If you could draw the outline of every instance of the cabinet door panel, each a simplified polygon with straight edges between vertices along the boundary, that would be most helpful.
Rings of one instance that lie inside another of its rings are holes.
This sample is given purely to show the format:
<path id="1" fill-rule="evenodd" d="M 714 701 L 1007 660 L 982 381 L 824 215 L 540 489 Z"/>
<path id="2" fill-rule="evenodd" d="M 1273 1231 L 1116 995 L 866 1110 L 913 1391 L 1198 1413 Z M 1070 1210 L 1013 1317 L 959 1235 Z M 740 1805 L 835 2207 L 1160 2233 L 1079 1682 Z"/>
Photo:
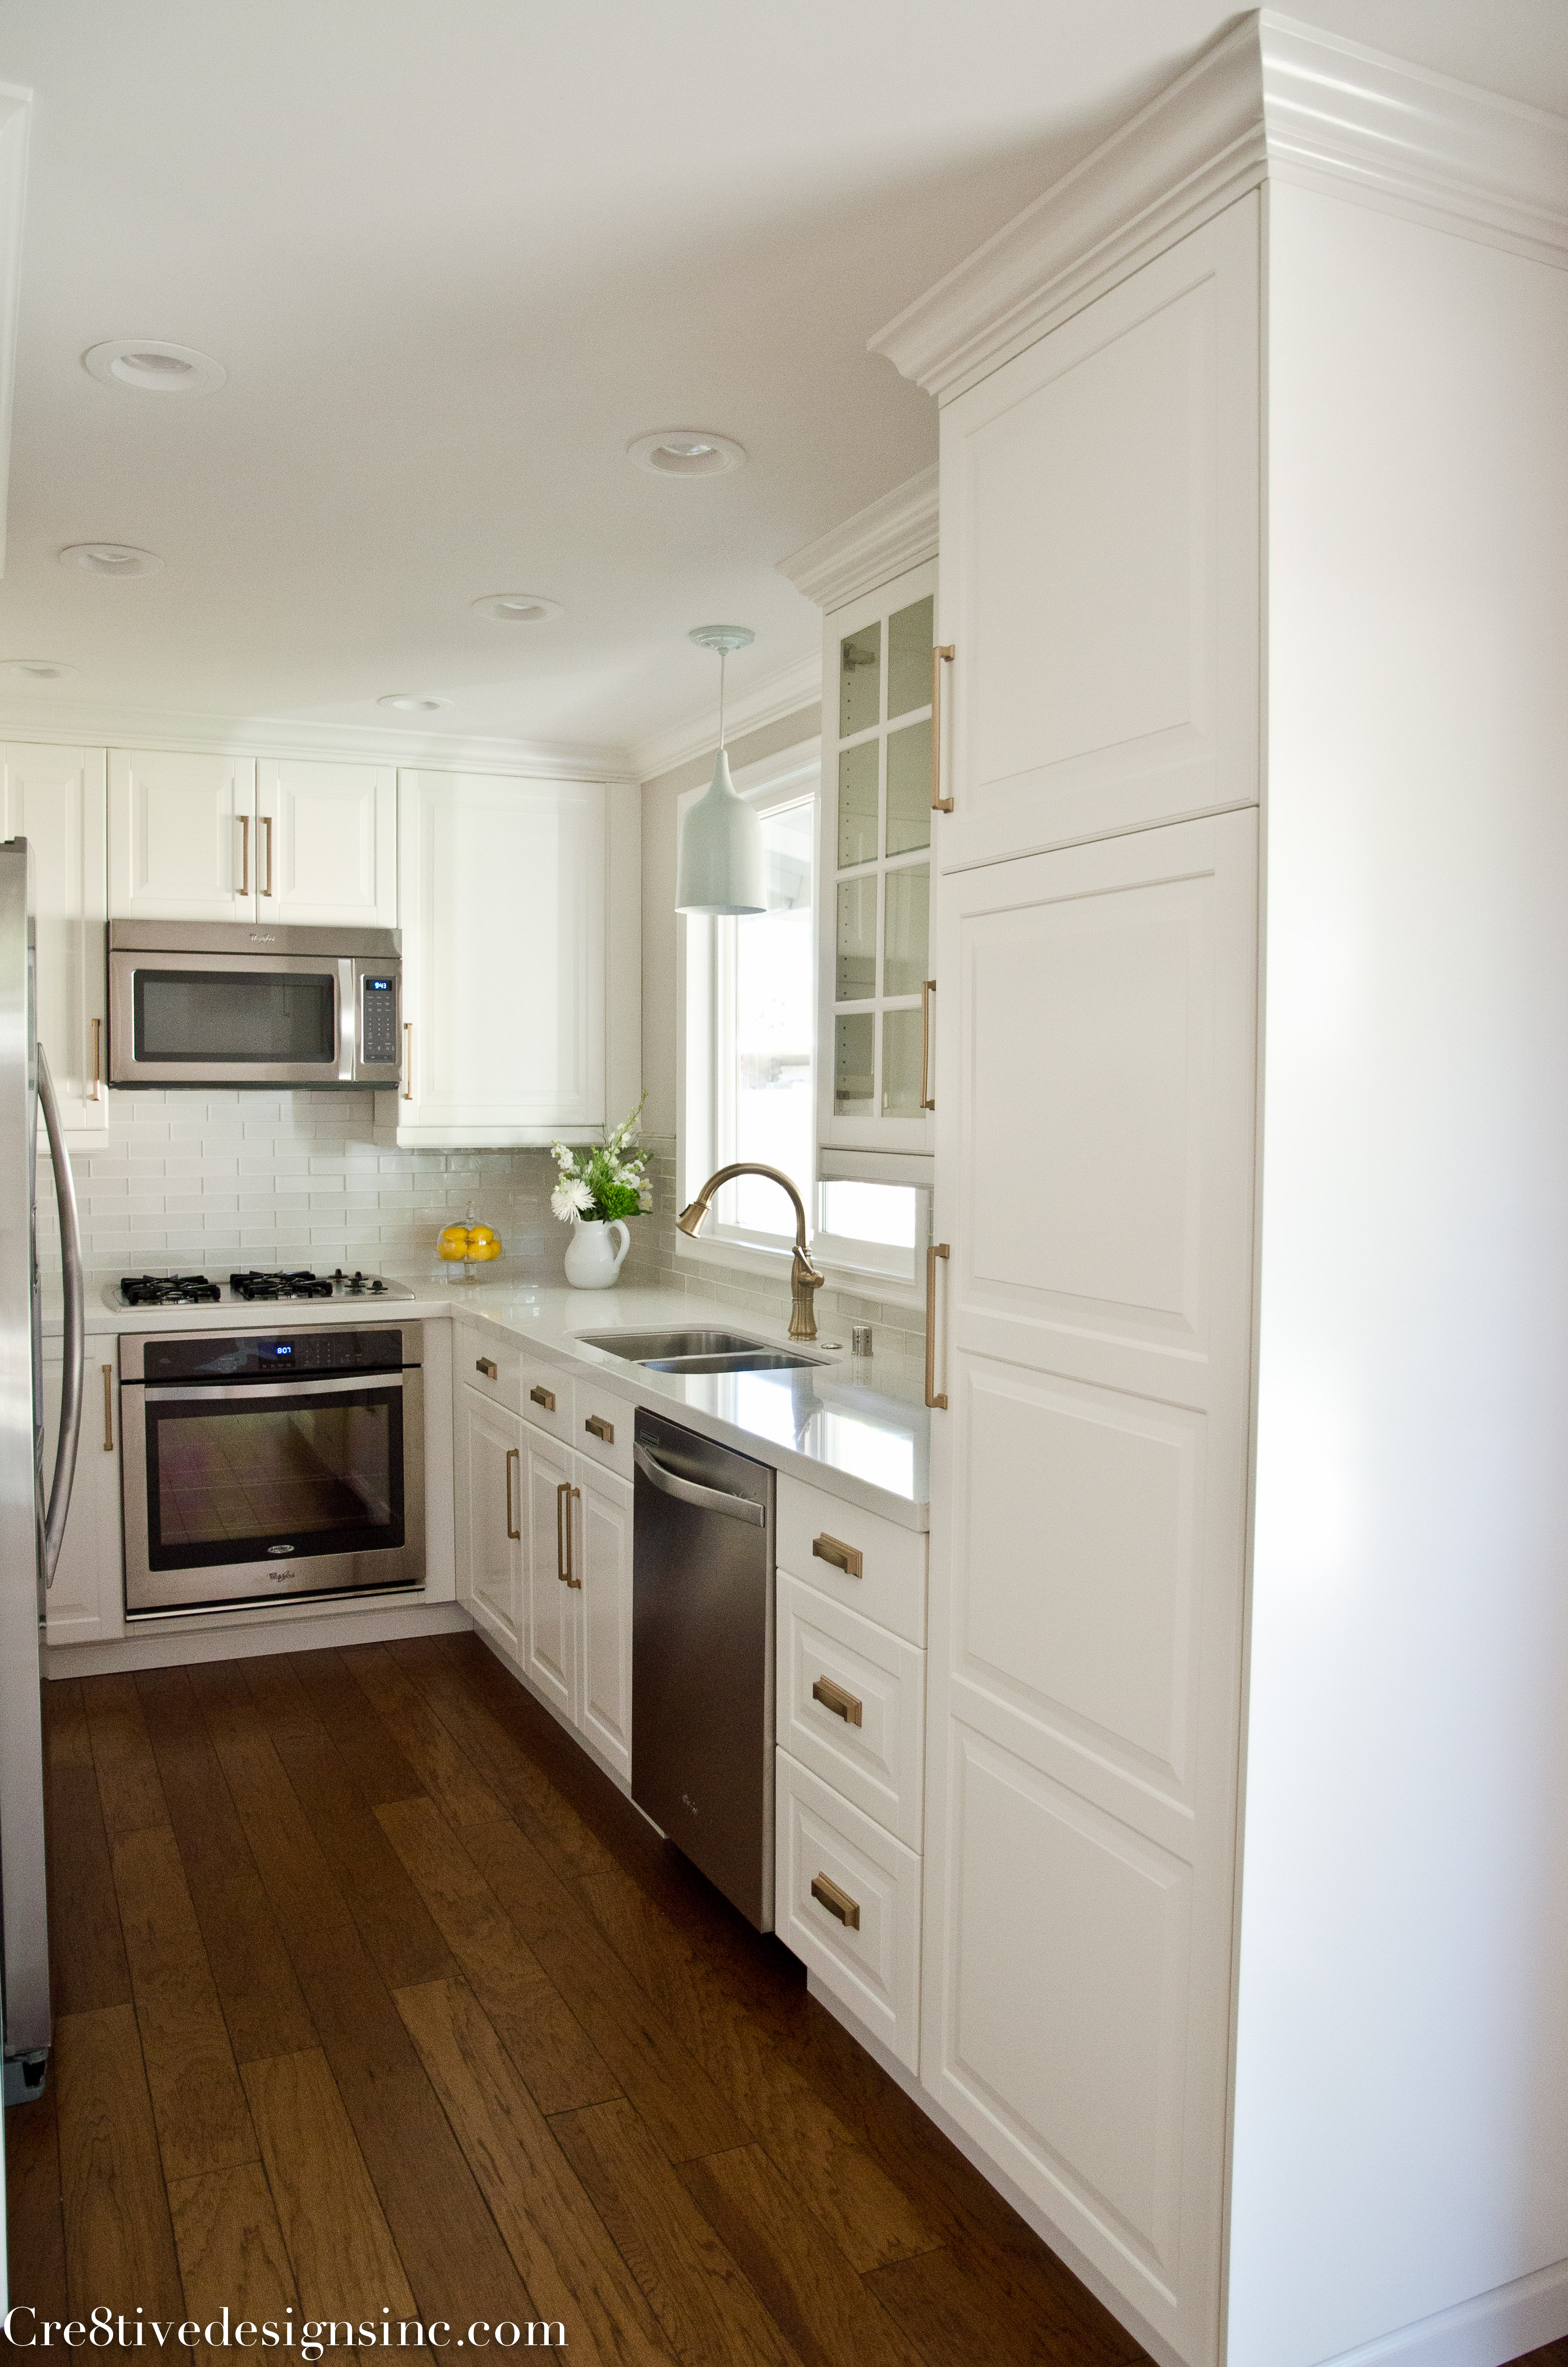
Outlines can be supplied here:
<path id="1" fill-rule="evenodd" d="M 70 1132 L 103 1132 L 108 1127 L 106 973 L 107 867 L 105 756 L 100 750 L 10 745 L 0 751 L 0 836 L 26 836 L 31 848 L 36 930 L 37 1032 L 47 1052 L 65 1126 Z"/>
<path id="2" fill-rule="evenodd" d="M 521 1458 L 522 1424 L 465 1386 L 460 1389 L 457 1425 L 459 1443 L 459 1567 L 472 1614 L 516 1657 L 519 1654 L 521 1564 L 519 1541 L 508 1530 L 521 1530 L 524 1500 Z"/>
<path id="3" fill-rule="evenodd" d="M 405 1011 L 413 1025 L 412 1071 L 398 1106 L 399 1127 L 497 1128 L 599 1127 L 606 1120 L 606 960 L 607 793 L 602 785 L 427 773 L 404 775 L 400 808 L 401 866 L 409 934 L 405 947 Z"/>
<path id="4" fill-rule="evenodd" d="M 577 1723 L 578 1642 L 578 1594 L 562 1577 L 566 1521 L 574 1508 L 560 1493 L 573 1483 L 572 1455 L 528 1423 L 520 1426 L 523 1442 L 525 1634 L 522 1663 L 529 1679 L 572 1723 Z"/>
<path id="5" fill-rule="evenodd" d="M 1210 2357 L 1218 2321 L 1250 1355 L 1256 953 L 1256 815 L 1242 810 L 943 878 L 940 957 L 950 1016 L 939 1048 L 937 1237 L 952 1245 L 937 1278 L 939 1383 L 949 1406 L 933 1414 L 923 2077 L 937 2099 L 1183 2357 Z"/>
<path id="6" fill-rule="evenodd" d="M 59 1559 L 51 1586 L 46 1591 L 46 1640 L 51 1646 L 116 1638 L 124 1633 L 122 1530 L 119 1402 L 113 1340 L 88 1338 L 83 1419 L 76 1468 Z M 53 1470 L 62 1374 L 61 1364 L 47 1359 L 42 1374 L 45 1427 L 43 1468 L 46 1488 Z M 105 1396 L 105 1365 L 108 1370 L 108 1396 Z"/>
<path id="7" fill-rule="evenodd" d="M 256 875 L 257 915 L 286 925 L 397 926 L 396 777 L 393 767 L 343 763 L 263 760 L 258 767 Z"/>
<path id="8" fill-rule="evenodd" d="M 109 760 L 109 896 L 112 917 L 229 921 L 253 918 L 256 911 L 255 760 L 213 754 L 112 752 Z"/>
<path id="9" fill-rule="evenodd" d="M 1257 799 L 1259 263 L 1256 198 L 1248 198 L 1183 241 L 949 405 L 941 416 L 940 640 L 955 646 L 944 783 L 955 807 L 938 826 L 939 861 L 953 869 Z"/>
<path id="10" fill-rule="evenodd" d="M 574 1466 L 581 1499 L 575 1507 L 574 1556 L 581 1584 L 582 1680 L 579 1723 L 589 1742 L 631 1783 L 632 1595 L 632 1486 L 597 1470 L 591 1461 L 579 1455 Z"/>

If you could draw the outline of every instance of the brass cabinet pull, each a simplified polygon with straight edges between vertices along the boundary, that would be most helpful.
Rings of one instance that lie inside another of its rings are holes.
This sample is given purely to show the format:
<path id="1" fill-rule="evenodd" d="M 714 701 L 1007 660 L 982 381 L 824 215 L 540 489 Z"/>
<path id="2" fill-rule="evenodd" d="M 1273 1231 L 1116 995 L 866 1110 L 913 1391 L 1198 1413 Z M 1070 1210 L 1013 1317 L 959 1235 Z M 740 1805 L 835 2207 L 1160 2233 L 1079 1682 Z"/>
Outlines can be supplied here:
<path id="1" fill-rule="evenodd" d="M 92 1079 L 89 1098 L 95 1102 L 104 1099 L 102 1078 L 102 1019 L 95 1016 L 90 1023 L 92 1037 Z"/>
<path id="2" fill-rule="evenodd" d="M 612 1423 L 597 1415 L 591 1415 L 585 1421 L 584 1427 L 585 1432 L 596 1436 L 605 1444 L 614 1444 L 615 1429 Z"/>
<path id="3" fill-rule="evenodd" d="M 403 1023 L 403 1032 L 405 1040 L 404 1052 L 404 1088 L 402 1097 L 406 1101 L 413 1101 L 412 1054 L 412 1023 Z"/>
<path id="4" fill-rule="evenodd" d="M 243 896 L 250 893 L 250 816 L 242 814 L 238 819 L 241 834 L 242 856 L 242 877 L 237 893 Z"/>
<path id="5" fill-rule="evenodd" d="M 929 1078 L 931 1038 L 931 1007 L 937 982 L 933 979 L 923 980 L 921 990 L 921 1090 L 920 1107 L 926 1111 L 935 1111 L 936 1103 L 930 1093 Z"/>
<path id="6" fill-rule="evenodd" d="M 556 1410 L 556 1397 L 554 1392 L 540 1385 L 531 1386 L 529 1393 L 529 1401 L 552 1413 Z"/>
<path id="7" fill-rule="evenodd" d="M 824 1674 L 814 1680 L 812 1688 L 812 1697 L 847 1724 L 859 1727 L 863 1724 L 862 1703 L 844 1687 Z"/>
<path id="8" fill-rule="evenodd" d="M 812 1548 L 812 1555 L 854 1579 L 860 1579 L 863 1575 L 863 1557 L 862 1551 L 825 1533 L 814 1538 Z"/>
<path id="9" fill-rule="evenodd" d="M 953 801 L 951 797 L 943 798 L 941 793 L 941 669 L 944 663 L 950 663 L 955 656 L 955 645 L 938 645 L 933 649 L 932 697 L 932 761 L 931 808 L 933 811 L 952 812 Z"/>
<path id="10" fill-rule="evenodd" d="M 860 1909 L 858 1902 L 823 1873 L 812 1877 L 810 1888 L 812 1897 L 847 1929 L 858 1931 L 860 1927 Z"/>
<path id="11" fill-rule="evenodd" d="M 273 876 L 273 819 L 269 814 L 260 817 L 259 828 L 265 832 L 265 846 L 266 866 L 265 884 L 260 886 L 258 893 L 270 899 L 274 893 Z"/>
<path id="12" fill-rule="evenodd" d="M 475 1370 L 493 1381 L 498 1380 L 498 1367 L 497 1363 L 481 1356 L 475 1360 Z"/>
<path id="13" fill-rule="evenodd" d="M 937 1260 L 948 1261 L 950 1255 L 950 1244 L 931 1242 L 927 1247 L 926 1266 L 926 1403 L 928 1409 L 947 1410 L 949 1403 L 947 1392 L 936 1392 L 936 1275 Z"/>
<path id="14" fill-rule="evenodd" d="M 514 1525 L 514 1510 L 512 1478 L 513 1464 L 518 1464 L 520 1478 L 520 1450 L 513 1449 L 506 1452 L 506 1533 L 509 1538 L 520 1540 L 521 1535 L 520 1525 Z"/>
<path id="15" fill-rule="evenodd" d="M 113 1367 L 106 1363 L 102 1367 L 104 1403 L 104 1452 L 112 1454 L 114 1450 L 113 1418 Z"/>
<path id="16" fill-rule="evenodd" d="M 571 1504 L 580 1498 L 580 1490 L 569 1482 L 561 1482 L 557 1489 L 558 1578 L 570 1588 L 580 1590 L 583 1581 L 575 1575 Z"/>

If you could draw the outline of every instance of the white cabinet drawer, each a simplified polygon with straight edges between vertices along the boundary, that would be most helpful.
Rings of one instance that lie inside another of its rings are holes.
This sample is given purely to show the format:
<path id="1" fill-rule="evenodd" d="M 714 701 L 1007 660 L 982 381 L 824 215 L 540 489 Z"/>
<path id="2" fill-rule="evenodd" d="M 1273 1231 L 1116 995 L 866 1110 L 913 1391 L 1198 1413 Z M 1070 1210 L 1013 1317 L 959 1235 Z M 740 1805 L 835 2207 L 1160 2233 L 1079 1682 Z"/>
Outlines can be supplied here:
<path id="1" fill-rule="evenodd" d="M 459 1386 L 466 1384 L 491 1402 L 517 1414 L 520 1410 L 520 1364 L 517 1351 L 483 1331 L 460 1322 L 454 1329 L 454 1377 Z"/>
<path id="2" fill-rule="evenodd" d="M 778 1745 L 914 1851 L 921 1846 L 925 1654 L 787 1574 L 778 1579 L 778 1624 L 777 1732 Z"/>
<path id="3" fill-rule="evenodd" d="M 636 1409 L 633 1403 L 612 1393 L 595 1376 L 577 1376 L 574 1384 L 574 1418 L 572 1442 L 575 1449 L 629 1480 L 633 1477 L 633 1429 Z"/>
<path id="4" fill-rule="evenodd" d="M 775 1927 L 779 1939 L 912 2070 L 918 2070 L 919 1942 L 921 1860 L 781 1750 L 777 1753 L 777 1845 Z"/>
<path id="5" fill-rule="evenodd" d="M 572 1432 L 573 1383 L 570 1375 L 562 1368 L 524 1350 L 518 1356 L 520 1410 L 527 1421 L 569 1444 Z"/>
<path id="6" fill-rule="evenodd" d="M 926 1537 L 783 1474 L 778 1478 L 778 1566 L 915 1645 L 924 1647 L 926 1625 Z"/>

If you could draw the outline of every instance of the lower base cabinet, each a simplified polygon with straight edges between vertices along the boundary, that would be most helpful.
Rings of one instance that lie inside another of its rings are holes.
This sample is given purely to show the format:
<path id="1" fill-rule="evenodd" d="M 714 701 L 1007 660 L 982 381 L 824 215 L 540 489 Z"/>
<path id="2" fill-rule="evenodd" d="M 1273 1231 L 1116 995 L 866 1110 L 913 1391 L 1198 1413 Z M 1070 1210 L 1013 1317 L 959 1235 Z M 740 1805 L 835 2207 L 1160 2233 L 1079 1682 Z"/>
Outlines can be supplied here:
<path id="1" fill-rule="evenodd" d="M 777 1760 L 776 1931 L 778 1937 L 897 2058 L 914 2071 L 918 2068 L 921 1858 L 808 1770 L 780 1750 Z"/>
<path id="2" fill-rule="evenodd" d="M 632 1486 L 470 1385 L 459 1388 L 456 1421 L 458 1589 L 472 1615 L 563 1720 L 575 1727 L 605 1762 L 630 1782 L 632 1603 Z"/>
<path id="3" fill-rule="evenodd" d="M 84 1384 L 83 1419 L 74 1485 L 55 1578 L 46 1595 L 45 1640 L 51 1646 L 118 1639 L 124 1632 L 119 1393 L 113 1366 L 93 1352 L 107 1343 L 89 1340 Z M 43 1369 L 45 1431 L 43 1467 L 46 1488 L 53 1468 L 62 1384 L 62 1363 L 48 1357 Z"/>

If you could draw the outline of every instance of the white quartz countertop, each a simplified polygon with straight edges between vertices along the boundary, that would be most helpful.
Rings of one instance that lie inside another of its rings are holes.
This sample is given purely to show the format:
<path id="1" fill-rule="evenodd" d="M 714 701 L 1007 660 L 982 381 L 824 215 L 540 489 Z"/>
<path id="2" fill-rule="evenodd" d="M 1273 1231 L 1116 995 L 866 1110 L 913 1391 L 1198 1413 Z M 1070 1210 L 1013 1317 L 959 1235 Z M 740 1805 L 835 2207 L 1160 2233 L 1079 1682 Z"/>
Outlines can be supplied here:
<path id="1" fill-rule="evenodd" d="M 460 1318 L 556 1364 L 591 1374 L 625 1401 L 648 1405 L 785 1472 L 913 1530 L 927 1527 L 929 1492 L 928 1427 L 921 1368 L 901 1357 L 858 1358 L 824 1342 L 790 1343 L 784 1330 L 725 1306 L 671 1290 L 623 1288 L 586 1292 L 504 1279 L 450 1285 L 431 1282 L 428 1268 L 388 1275 L 416 1292 L 413 1299 L 327 1302 L 306 1300 L 233 1308 L 207 1305 L 148 1309 L 109 1308 L 101 1296 L 107 1274 L 88 1278 L 85 1327 L 91 1336 L 200 1331 L 237 1333 L 319 1325 Z M 584 1342 L 580 1334 L 714 1327 L 822 1359 L 820 1363 L 777 1372 L 687 1375 L 652 1372 Z M 62 1335 L 57 1307 L 45 1316 L 45 1340 Z"/>

